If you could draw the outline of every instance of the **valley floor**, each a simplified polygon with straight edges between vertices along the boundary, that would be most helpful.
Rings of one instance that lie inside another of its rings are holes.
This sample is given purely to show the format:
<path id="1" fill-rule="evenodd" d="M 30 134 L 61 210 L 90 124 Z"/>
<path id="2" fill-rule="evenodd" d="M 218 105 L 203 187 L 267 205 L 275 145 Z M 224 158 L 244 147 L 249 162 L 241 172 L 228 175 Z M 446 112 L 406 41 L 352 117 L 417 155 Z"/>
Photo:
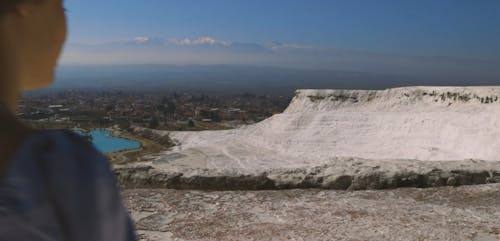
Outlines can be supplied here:
<path id="1" fill-rule="evenodd" d="M 133 217 L 141 240 L 329 240 L 476 240 L 480 241 L 493 240 L 500 240 L 500 184 L 419 189 L 413 188 L 396 189 L 392 190 L 346 191 L 303 189 L 272 191 L 236 191 L 218 192 L 160 189 L 126 189 L 123 193 L 125 202 Z"/>

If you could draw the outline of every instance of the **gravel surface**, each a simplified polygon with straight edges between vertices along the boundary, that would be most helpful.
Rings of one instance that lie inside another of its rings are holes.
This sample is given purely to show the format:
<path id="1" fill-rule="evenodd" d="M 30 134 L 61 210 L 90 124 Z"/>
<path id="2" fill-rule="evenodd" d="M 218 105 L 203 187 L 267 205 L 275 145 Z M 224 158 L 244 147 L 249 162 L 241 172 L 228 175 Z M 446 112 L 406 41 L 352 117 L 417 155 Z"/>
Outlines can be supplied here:
<path id="1" fill-rule="evenodd" d="M 217 192 L 159 189 L 128 189 L 123 192 L 125 202 L 133 217 L 141 240 L 336 240 L 480 240 L 500 240 L 500 184 L 433 188 L 424 189 L 410 188 L 390 190 L 346 191 L 303 189 L 272 191 L 235 191 Z"/>

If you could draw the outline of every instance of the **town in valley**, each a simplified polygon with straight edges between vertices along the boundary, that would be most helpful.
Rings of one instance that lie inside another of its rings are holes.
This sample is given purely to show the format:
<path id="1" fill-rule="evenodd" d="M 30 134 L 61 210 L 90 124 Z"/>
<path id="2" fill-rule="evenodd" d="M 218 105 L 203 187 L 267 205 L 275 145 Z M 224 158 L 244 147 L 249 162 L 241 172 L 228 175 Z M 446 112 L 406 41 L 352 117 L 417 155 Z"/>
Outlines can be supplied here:
<path id="1" fill-rule="evenodd" d="M 25 94 L 21 99 L 18 117 L 34 126 L 41 128 L 73 128 L 77 127 L 102 128 L 117 126 L 124 129 L 132 125 L 154 129 L 171 130 L 197 130 L 228 129 L 258 122 L 284 110 L 291 100 L 292 95 L 272 94 L 255 94 L 247 92 L 237 93 L 222 93 L 212 92 L 208 93 L 191 91 L 167 91 L 163 92 L 122 90 L 88 90 L 71 89 Z"/>

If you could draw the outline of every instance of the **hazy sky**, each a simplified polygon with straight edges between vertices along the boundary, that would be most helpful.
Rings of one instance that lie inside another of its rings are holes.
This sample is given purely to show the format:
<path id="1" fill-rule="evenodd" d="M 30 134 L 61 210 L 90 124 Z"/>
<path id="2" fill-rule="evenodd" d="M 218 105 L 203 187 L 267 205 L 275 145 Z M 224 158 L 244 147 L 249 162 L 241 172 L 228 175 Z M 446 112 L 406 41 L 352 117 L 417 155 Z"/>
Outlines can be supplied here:
<path id="1" fill-rule="evenodd" d="M 429 54 L 472 54 L 477 55 L 500 54 L 500 0 L 420 0 L 416 1 L 404 0 L 234 0 L 67 0 L 71 30 L 69 42 L 90 43 L 112 41 L 140 36 L 150 36 L 172 38 L 198 37 L 205 36 L 232 41 L 253 42 L 279 41 L 297 44 L 343 48 L 354 48 L 395 52 L 411 52 L 422 51 Z"/>
<path id="2" fill-rule="evenodd" d="M 479 65 L 483 61 L 500 61 L 500 0 L 495 0 L 331 0 L 66 0 L 70 25 L 69 44 L 99 44 L 131 40 L 138 37 L 152 37 L 172 42 L 187 39 L 193 41 L 205 36 L 221 43 L 252 43 L 269 47 L 269 43 L 276 41 L 283 45 L 314 49 L 314 53 L 308 53 L 308 61 L 315 61 L 314 56 L 319 55 L 324 59 L 335 50 L 360 57 L 366 62 L 368 57 L 372 63 L 380 55 L 382 60 L 388 56 L 400 58 L 439 58 L 456 63 L 462 61 Z M 319 60 L 318 68 L 333 65 L 341 67 L 350 63 L 364 65 L 358 60 L 347 59 L 344 63 L 338 57 L 335 63 Z M 190 50 L 190 57 L 184 54 L 176 53 L 183 58 L 189 59 L 188 63 L 196 63 L 196 51 Z M 125 50 L 121 49 L 119 54 L 97 57 L 108 61 L 123 55 Z M 71 53 L 70 62 L 76 62 L 77 53 Z M 232 62 L 221 57 L 213 63 Z M 279 58 L 282 64 L 286 66 L 287 59 L 284 55 Z M 296 52 L 288 58 L 299 58 Z M 377 69 L 377 66 L 370 66 L 368 70 Z M 86 52 L 80 47 L 78 54 Z M 66 52 L 73 52 L 72 48 L 68 47 Z M 156 55 L 157 62 L 162 59 Z M 143 52 L 141 56 L 145 57 L 147 53 Z"/>

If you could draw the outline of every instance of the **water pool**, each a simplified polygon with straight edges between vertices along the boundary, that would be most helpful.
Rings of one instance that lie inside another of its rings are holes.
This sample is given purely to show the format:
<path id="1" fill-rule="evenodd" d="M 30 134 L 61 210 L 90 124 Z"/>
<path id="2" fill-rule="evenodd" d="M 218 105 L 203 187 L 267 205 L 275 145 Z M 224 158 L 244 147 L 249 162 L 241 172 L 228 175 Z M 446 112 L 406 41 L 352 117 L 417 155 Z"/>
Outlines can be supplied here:
<path id="1" fill-rule="evenodd" d="M 140 143 L 136 141 L 128 139 L 115 137 L 109 135 L 111 131 L 105 130 L 93 130 L 88 133 L 92 136 L 92 142 L 101 152 L 105 153 L 109 153 L 127 150 L 136 149 L 140 147 Z M 83 135 L 83 132 L 76 131 L 78 134 Z"/>

